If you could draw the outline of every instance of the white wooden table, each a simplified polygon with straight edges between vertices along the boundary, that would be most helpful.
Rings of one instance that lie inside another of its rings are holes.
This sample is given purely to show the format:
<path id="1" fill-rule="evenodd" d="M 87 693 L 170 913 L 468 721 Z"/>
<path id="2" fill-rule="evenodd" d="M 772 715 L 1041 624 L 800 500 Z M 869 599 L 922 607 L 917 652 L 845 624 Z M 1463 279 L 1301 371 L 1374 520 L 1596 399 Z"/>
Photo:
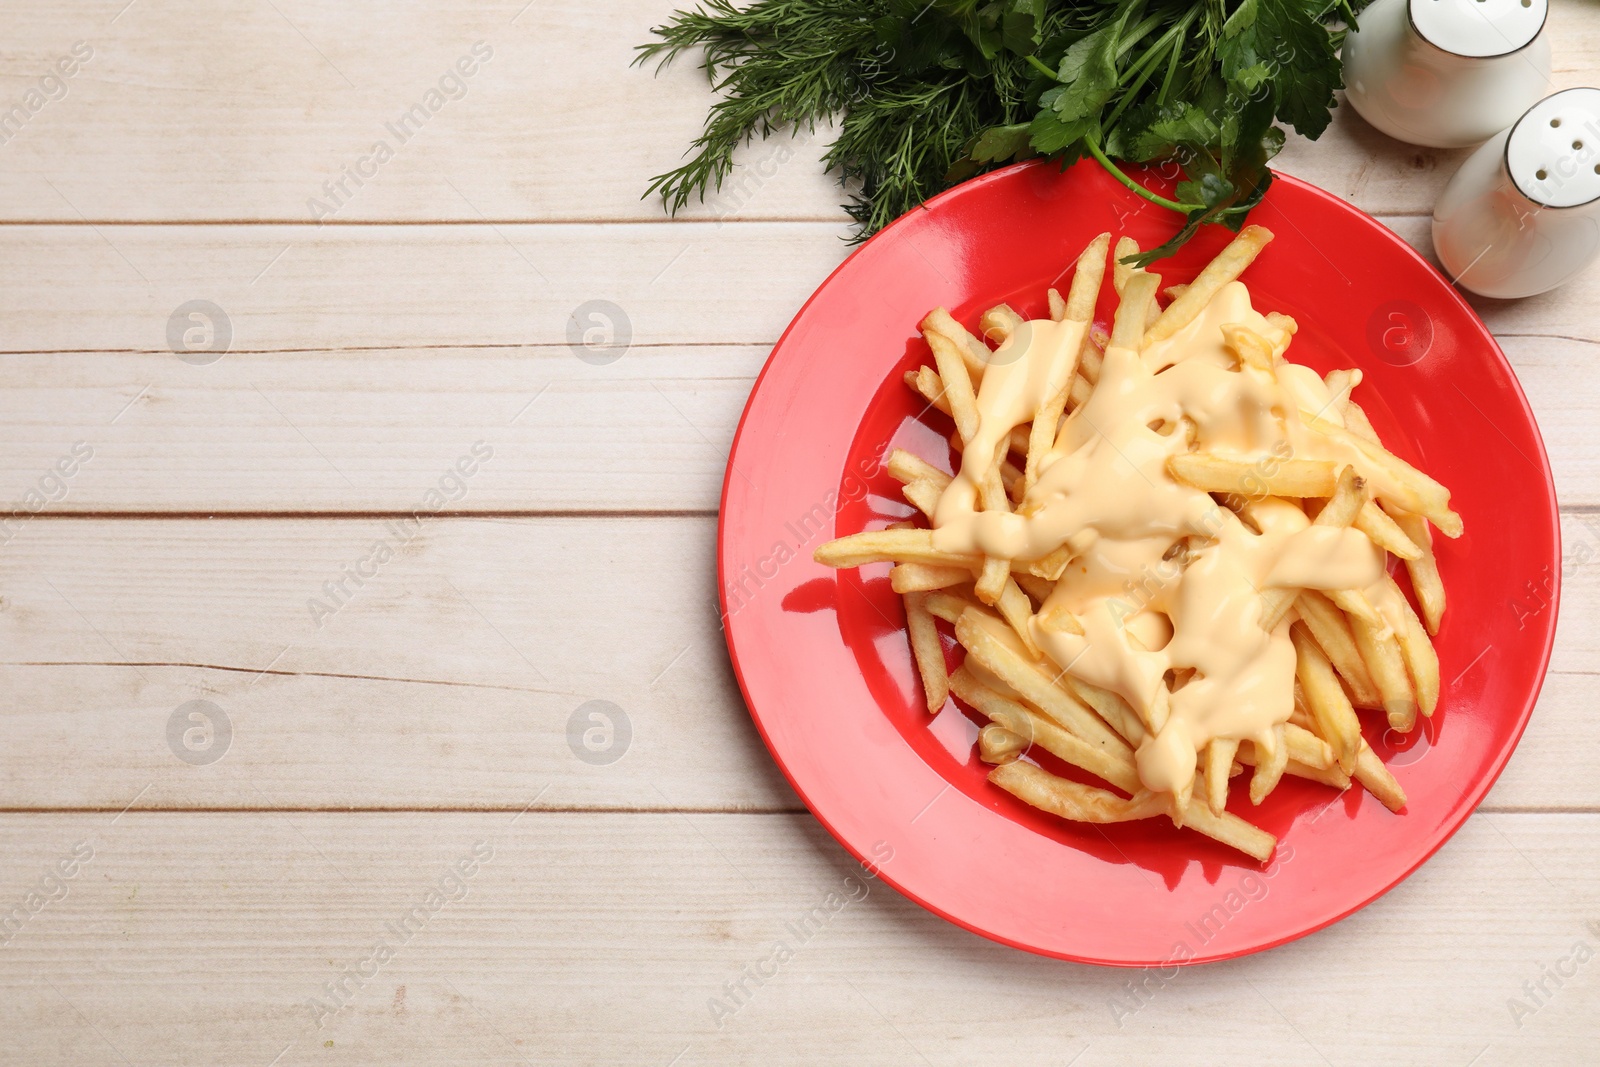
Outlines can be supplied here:
<path id="1" fill-rule="evenodd" d="M 691 63 L 654 78 L 627 62 L 673 1 L 65 0 L 5 6 L 0 21 L 0 494 L 14 516 L 0 525 L 0 919 L 0 1014 L 0 1062 L 20 1064 L 883 1064 L 1056 1063 L 1505 1064 L 1593 1062 L 1600 1025 L 1600 760 L 1592 718 L 1600 655 L 1599 272 L 1532 301 L 1477 304 L 1515 366 L 1539 416 L 1561 494 L 1568 569 L 1554 666 L 1522 748 L 1480 812 L 1413 878 L 1353 918 L 1287 947 L 1158 982 L 1132 1012 L 1127 973 L 1041 960 L 961 931 L 882 888 L 844 910 L 720 1026 L 707 1006 L 853 866 L 783 783 L 745 714 L 716 625 L 712 552 L 717 492 L 734 423 L 771 343 L 808 293 L 847 252 L 835 185 L 816 167 L 823 137 L 779 165 L 772 145 L 747 154 L 765 173 L 745 194 L 668 223 L 639 192 L 697 132 L 709 92 Z M 1431 203 L 1460 156 L 1389 142 L 1344 109 L 1320 145 L 1292 142 L 1279 163 L 1367 209 L 1423 249 Z M 1559 86 L 1600 80 L 1600 12 L 1570 0 L 1553 13 Z M 573 311 L 598 299 L 623 309 L 631 347 L 609 364 L 580 360 L 566 333 Z M 621 708 L 631 731 L 616 762 L 579 759 L 568 723 L 591 700 Z"/>

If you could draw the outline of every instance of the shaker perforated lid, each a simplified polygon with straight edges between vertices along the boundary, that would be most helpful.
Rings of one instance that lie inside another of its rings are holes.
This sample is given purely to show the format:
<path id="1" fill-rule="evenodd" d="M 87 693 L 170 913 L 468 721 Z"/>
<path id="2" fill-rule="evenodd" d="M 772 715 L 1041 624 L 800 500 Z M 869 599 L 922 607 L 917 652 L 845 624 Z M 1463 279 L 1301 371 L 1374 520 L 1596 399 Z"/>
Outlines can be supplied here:
<path id="1" fill-rule="evenodd" d="M 1499 56 L 1517 51 L 1532 42 L 1542 30 L 1547 14 L 1547 0 L 1409 0 L 1409 11 L 1412 24 L 1421 37 L 1444 51 L 1465 57 L 1484 58 Z"/>
<path id="2" fill-rule="evenodd" d="M 1512 128 L 1506 144 L 1506 166 L 1514 185 L 1532 201 L 1551 208 L 1573 207 L 1600 200 L 1600 88 L 1576 88 L 1554 93 L 1530 108 Z"/>

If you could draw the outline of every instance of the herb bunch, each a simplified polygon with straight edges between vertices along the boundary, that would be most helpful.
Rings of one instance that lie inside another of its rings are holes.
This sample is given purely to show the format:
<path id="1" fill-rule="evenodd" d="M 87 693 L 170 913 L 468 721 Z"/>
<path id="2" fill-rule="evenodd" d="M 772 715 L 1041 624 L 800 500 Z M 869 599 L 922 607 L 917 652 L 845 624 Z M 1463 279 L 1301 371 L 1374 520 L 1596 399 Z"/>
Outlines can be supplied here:
<path id="1" fill-rule="evenodd" d="M 654 178 L 646 194 L 659 193 L 672 212 L 723 187 L 740 146 L 784 129 L 814 132 L 819 124 L 838 123 L 824 162 L 852 192 L 847 208 L 861 240 L 942 190 L 991 167 L 1040 155 L 1067 164 L 1090 155 L 1138 195 L 1185 216 L 1172 241 L 1139 257 L 1145 263 L 1168 254 L 1210 221 L 1237 229 L 1271 183 L 1267 163 L 1285 143 L 1281 123 L 1314 140 L 1327 127 L 1341 77 L 1338 47 L 1363 0 L 758 0 L 741 9 L 731 0 L 705 0 L 652 32 L 660 39 L 642 46 L 637 60 L 664 64 L 688 50 L 703 50 L 703 67 L 720 95 L 682 165 Z M 1173 199 L 1143 188 L 1117 162 L 1176 164 L 1182 174 Z"/>

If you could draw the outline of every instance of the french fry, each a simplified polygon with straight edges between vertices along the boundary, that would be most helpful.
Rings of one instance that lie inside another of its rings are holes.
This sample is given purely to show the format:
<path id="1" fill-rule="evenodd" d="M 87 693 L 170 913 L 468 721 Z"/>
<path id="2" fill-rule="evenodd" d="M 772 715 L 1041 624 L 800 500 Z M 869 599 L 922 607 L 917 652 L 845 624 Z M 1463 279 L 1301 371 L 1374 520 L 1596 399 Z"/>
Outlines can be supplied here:
<path id="1" fill-rule="evenodd" d="M 1335 757 L 1330 744 L 1310 731 L 1292 722 L 1284 725 L 1284 738 L 1290 760 L 1314 769 L 1323 770 L 1335 765 Z"/>
<path id="2" fill-rule="evenodd" d="M 1080 356 L 1079 372 L 1087 380 L 1090 385 L 1097 384 L 1103 364 L 1103 353 L 1091 343 L 1085 346 Z"/>
<path id="3" fill-rule="evenodd" d="M 1395 605 L 1400 615 L 1399 625 L 1394 628 L 1412 685 L 1418 708 L 1424 716 L 1431 717 L 1437 705 L 1440 692 L 1440 667 L 1438 658 L 1423 624 L 1391 578 L 1384 578 L 1390 591 L 1389 598 Z"/>
<path id="4" fill-rule="evenodd" d="M 977 433 L 979 419 L 973 382 L 960 347 L 946 336 L 925 326 L 924 335 L 934 355 L 939 379 L 943 386 L 943 396 L 962 442 L 972 441 Z"/>
<path id="5" fill-rule="evenodd" d="M 1249 786 L 1249 797 L 1253 805 L 1258 805 L 1276 788 L 1289 762 L 1289 750 L 1284 735 L 1283 725 L 1279 724 L 1272 731 L 1273 744 L 1264 753 L 1260 741 L 1254 744 L 1255 771 Z"/>
<path id="6" fill-rule="evenodd" d="M 979 610 L 973 602 L 965 597 L 944 590 L 927 593 L 924 604 L 929 613 L 953 626 L 966 610 Z"/>
<path id="7" fill-rule="evenodd" d="M 1017 569 L 1014 565 L 1012 576 L 1017 583 L 1030 598 L 1037 603 L 1041 604 L 1049 598 L 1054 589 L 1054 583 Z"/>
<path id="8" fill-rule="evenodd" d="M 1110 233 L 1102 233 L 1090 242 L 1078 258 L 1068 297 L 1065 303 L 1065 317 L 1073 321 L 1088 323 L 1093 319 L 1099 293 L 1102 288 Z"/>
<path id="9" fill-rule="evenodd" d="M 902 494 L 907 501 L 917 508 L 931 521 L 936 514 L 938 504 L 944 489 L 936 482 L 929 480 L 919 480 L 902 485 Z"/>
<path id="10" fill-rule="evenodd" d="M 1343 528 L 1348 528 L 1369 499 L 1364 482 L 1350 466 L 1340 469 L 1334 492 L 1317 515 L 1312 525 Z M 1262 628 L 1270 632 L 1274 631 L 1296 599 L 1299 590 L 1292 588 L 1268 589 L 1263 595 Z M 1376 616 L 1364 600 L 1354 600 L 1351 594 L 1336 591 L 1333 595 L 1336 603 L 1345 600 L 1364 610 L 1364 616 L 1376 621 Z"/>
<path id="11" fill-rule="evenodd" d="M 1348 621 L 1340 609 L 1321 592 L 1306 589 L 1297 597 L 1296 606 L 1302 621 L 1340 676 L 1350 688 L 1353 703 L 1360 707 L 1382 708 L 1382 698 L 1357 646 Z"/>
<path id="12" fill-rule="evenodd" d="M 1015 760 L 1027 747 L 1026 740 L 1001 726 L 992 723 L 981 728 L 979 736 L 980 759 L 989 764 L 1004 764 Z"/>
<path id="13" fill-rule="evenodd" d="M 970 608 L 956 622 L 957 638 L 975 660 L 1064 727 L 1086 741 L 1110 753 L 1128 755 L 1132 752 L 1126 743 L 1086 706 L 1066 690 L 1059 687 L 1045 670 L 995 637 Z"/>
<path id="14" fill-rule="evenodd" d="M 1147 793 L 1131 799 L 1121 797 L 1111 792 L 1055 776 L 1032 764 L 1012 761 L 996 767 L 988 775 L 988 780 L 1032 806 L 1071 821 L 1104 824 L 1149 818 L 1164 811 L 1165 802 Z"/>
<path id="15" fill-rule="evenodd" d="M 924 592 L 956 586 L 972 580 L 972 572 L 963 569 L 912 563 L 902 563 L 892 568 L 890 574 L 891 588 L 897 593 L 903 594 Z"/>
<path id="16" fill-rule="evenodd" d="M 1052 287 L 1047 290 L 1047 294 L 1050 318 L 1055 321 L 1063 321 L 1066 317 L 1066 303 L 1057 289 Z"/>
<path id="17" fill-rule="evenodd" d="M 1052 720 L 978 682 L 964 666 L 950 675 L 951 690 L 962 700 L 997 724 L 1039 746 L 1067 763 L 1090 773 L 1129 793 L 1137 792 L 1140 787 L 1137 773 L 1132 759 L 1109 753 L 1081 739 Z"/>
<path id="18" fill-rule="evenodd" d="M 1372 485 L 1373 491 L 1382 499 L 1404 510 L 1424 515 L 1447 536 L 1458 537 L 1464 529 L 1460 516 L 1449 508 L 1449 491 L 1436 481 L 1392 454 L 1382 447 L 1322 418 L 1302 411 L 1302 422 L 1315 431 L 1354 450 L 1364 461 L 1363 475 Z"/>
<path id="19" fill-rule="evenodd" d="M 1445 591 L 1439 573 L 1427 521 L 1420 516 L 1396 510 L 1388 513 L 1390 517 L 1418 549 L 1418 556 L 1406 560 L 1406 566 L 1419 602 L 1428 633 L 1437 635 L 1446 603 Z"/>
<path id="20" fill-rule="evenodd" d="M 1241 367 L 1250 367 L 1272 374 L 1275 364 L 1272 343 L 1247 326 L 1240 324 L 1226 324 L 1221 328 L 1225 341 L 1240 362 Z"/>
<path id="21" fill-rule="evenodd" d="M 1145 345 L 1169 338 L 1190 324 L 1222 288 L 1238 278 L 1273 237 L 1271 232 L 1260 226 L 1251 225 L 1245 227 L 1215 259 L 1203 269 L 1181 296 L 1170 304 L 1146 333 Z"/>
<path id="22" fill-rule="evenodd" d="M 1168 470 L 1178 480 L 1207 492 L 1236 493 L 1248 497 L 1258 497 L 1264 495 L 1290 497 L 1330 497 L 1336 488 L 1335 464 L 1331 461 L 1283 459 L 1269 470 L 1263 464 L 1199 452 L 1174 454 L 1168 461 Z"/>
<path id="23" fill-rule="evenodd" d="M 1031 634 L 1028 621 L 1032 618 L 1032 605 L 1027 596 L 1011 577 L 1008 570 L 1001 592 L 994 605 L 1003 618 L 1009 623 L 1030 656 L 1037 659 L 1041 656 Z"/>
<path id="24" fill-rule="evenodd" d="M 1350 622 L 1355 642 L 1380 694 L 1382 705 L 1391 727 L 1404 733 L 1414 729 L 1418 708 L 1397 637 L 1386 628 L 1358 617 L 1351 617 Z"/>
<path id="25" fill-rule="evenodd" d="M 1331 753 L 1346 774 L 1353 772 L 1361 741 L 1359 720 L 1336 676 L 1331 662 L 1316 641 L 1310 628 L 1302 622 L 1294 625 L 1290 633 L 1297 656 L 1296 675 L 1321 738 L 1331 745 Z"/>
<path id="26" fill-rule="evenodd" d="M 1136 352 L 1140 350 L 1145 335 L 1144 324 L 1148 308 L 1153 304 L 1155 295 L 1160 283 L 1160 276 L 1143 271 L 1136 271 L 1126 284 L 1115 317 L 1109 346 L 1128 349 Z"/>
<path id="27" fill-rule="evenodd" d="M 1228 812 L 1214 813 L 1203 798 L 1190 798 L 1182 821 L 1186 827 L 1238 850 L 1264 864 L 1270 859 L 1277 843 L 1273 835 Z"/>
<path id="28" fill-rule="evenodd" d="M 1345 405 L 1344 414 L 1345 426 L 1353 434 L 1375 445 L 1382 445 L 1380 440 L 1361 406 L 1352 399 Z"/>
<path id="29" fill-rule="evenodd" d="M 1025 320 L 1007 304 L 1002 303 L 985 311 L 980 318 L 980 328 L 983 338 L 999 345 L 1009 338 L 1021 325 Z"/>
<path id="30" fill-rule="evenodd" d="M 950 483 L 951 476 L 912 453 L 902 449 L 897 448 L 892 450 L 886 463 L 886 468 L 891 476 L 902 483 L 909 483 L 917 481 L 933 481 L 941 491 Z"/>
<path id="31" fill-rule="evenodd" d="M 1364 740 L 1361 745 L 1355 769 L 1353 773 L 1358 781 L 1390 810 L 1397 812 L 1405 807 L 1406 795 L 1396 779 Z"/>
<path id="32" fill-rule="evenodd" d="M 1411 537 L 1375 501 L 1369 500 L 1363 507 L 1354 524 L 1356 528 L 1367 535 L 1375 544 L 1409 563 L 1422 557 L 1423 551 Z M 1417 517 L 1425 530 L 1427 521 Z"/>
<path id="33" fill-rule="evenodd" d="M 925 529 L 875 530 L 852 534 L 820 546 L 813 554 L 817 563 L 836 568 L 851 568 L 877 562 L 919 563 L 941 566 L 975 569 L 981 565 L 981 557 L 936 549 L 933 544 L 933 531 Z"/>
<path id="34" fill-rule="evenodd" d="M 1357 382 L 1357 373 L 1346 369 L 1336 369 L 1328 372 L 1324 379 L 1325 386 L 1330 395 L 1330 400 L 1327 411 L 1335 413 L 1342 418 L 1349 402 L 1352 389 Z"/>
<path id="35" fill-rule="evenodd" d="M 927 708 L 930 713 L 936 713 L 945 704 L 949 692 L 947 668 L 942 643 L 932 616 L 927 609 L 924 593 L 908 593 L 903 596 L 906 612 L 908 633 L 914 659 L 923 684 Z"/>
<path id="36" fill-rule="evenodd" d="M 972 381 L 980 380 L 991 354 L 989 348 L 956 320 L 942 307 L 938 307 L 925 316 L 919 326 L 925 332 L 937 333 L 948 339 L 960 352 Z"/>
<path id="37" fill-rule="evenodd" d="M 1284 767 L 1277 780 L 1272 783 L 1274 790 L 1284 776 L 1296 777 L 1326 785 L 1341 790 L 1348 788 L 1351 780 L 1336 764 L 1325 768 L 1313 767 L 1291 758 L 1286 760 Z M 1260 772 L 1258 755 L 1252 748 L 1242 748 L 1237 758 L 1243 765 L 1256 768 L 1258 775 Z"/>
<path id="38" fill-rule="evenodd" d="M 1207 745 L 1205 755 L 1205 771 L 1206 797 L 1209 810 L 1220 816 L 1226 807 L 1230 778 L 1235 756 L 1239 747 L 1238 739 L 1214 738 Z"/>
<path id="39" fill-rule="evenodd" d="M 1127 283 L 1140 269 L 1124 261 L 1140 254 L 1140 247 L 1135 240 L 1127 236 L 1122 236 L 1116 242 L 1113 258 L 1113 289 L 1119 298 L 1123 296 Z"/>
<path id="40" fill-rule="evenodd" d="M 1067 685 L 1080 700 L 1094 710 L 1105 722 L 1131 745 L 1136 746 L 1144 740 L 1146 733 L 1143 723 L 1133 708 L 1119 695 L 1109 690 L 1095 686 L 1069 675 L 1066 679 Z"/>

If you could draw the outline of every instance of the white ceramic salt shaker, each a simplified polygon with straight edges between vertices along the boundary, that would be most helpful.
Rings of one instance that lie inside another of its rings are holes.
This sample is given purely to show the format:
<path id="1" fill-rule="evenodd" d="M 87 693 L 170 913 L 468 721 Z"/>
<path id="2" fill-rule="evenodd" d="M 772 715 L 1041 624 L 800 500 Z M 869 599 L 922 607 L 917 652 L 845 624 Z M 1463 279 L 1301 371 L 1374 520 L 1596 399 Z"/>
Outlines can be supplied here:
<path id="1" fill-rule="evenodd" d="M 1373 126 L 1395 138 L 1418 145 L 1444 148 L 1477 145 L 1507 127 L 1548 91 L 1551 67 L 1550 44 L 1544 33 L 1548 0 L 1377 0 L 1364 10 L 1343 43 L 1343 61 L 1347 100 Z"/>
<path id="2" fill-rule="evenodd" d="M 1493 298 L 1519 298 L 1544 292 L 1569 280 L 1600 256 L 1600 88 L 1576 88 L 1555 93 L 1534 105 L 1507 129 L 1483 145 L 1463 163 L 1436 204 L 1432 226 L 1434 247 L 1447 274 L 1462 287 Z"/>

